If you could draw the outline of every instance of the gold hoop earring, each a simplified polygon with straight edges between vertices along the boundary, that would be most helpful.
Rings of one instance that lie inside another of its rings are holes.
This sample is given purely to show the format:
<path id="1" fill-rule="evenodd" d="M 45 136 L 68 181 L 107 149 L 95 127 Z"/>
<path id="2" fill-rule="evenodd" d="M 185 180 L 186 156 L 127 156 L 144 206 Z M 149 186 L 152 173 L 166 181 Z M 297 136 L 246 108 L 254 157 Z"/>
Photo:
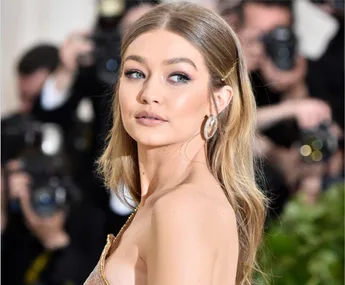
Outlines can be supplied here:
<path id="1" fill-rule="evenodd" d="M 211 117 L 210 115 L 205 123 L 204 128 L 204 137 L 206 140 L 206 141 L 212 138 L 216 132 L 217 131 L 218 121 L 217 116 L 211 115 Z"/>

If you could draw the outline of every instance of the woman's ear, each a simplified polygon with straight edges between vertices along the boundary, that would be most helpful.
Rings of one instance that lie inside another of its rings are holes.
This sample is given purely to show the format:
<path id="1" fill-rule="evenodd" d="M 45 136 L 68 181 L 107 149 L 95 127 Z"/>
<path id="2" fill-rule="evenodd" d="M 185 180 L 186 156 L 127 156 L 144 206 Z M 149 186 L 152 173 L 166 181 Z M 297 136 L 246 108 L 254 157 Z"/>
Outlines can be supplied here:
<path id="1" fill-rule="evenodd" d="M 225 85 L 212 94 L 214 94 L 214 99 L 217 107 L 218 113 L 221 113 L 230 103 L 232 99 L 233 95 L 233 90 L 231 86 L 227 85 Z"/>

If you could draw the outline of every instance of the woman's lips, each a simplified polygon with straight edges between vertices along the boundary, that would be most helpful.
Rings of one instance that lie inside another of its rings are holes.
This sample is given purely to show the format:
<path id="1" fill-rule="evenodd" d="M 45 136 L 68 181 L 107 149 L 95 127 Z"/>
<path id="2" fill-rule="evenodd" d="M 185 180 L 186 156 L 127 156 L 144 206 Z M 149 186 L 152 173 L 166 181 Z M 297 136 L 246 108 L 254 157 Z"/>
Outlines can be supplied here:
<path id="1" fill-rule="evenodd" d="M 147 126 L 155 126 L 160 125 L 166 123 L 166 121 L 158 120 L 159 119 L 145 118 L 136 118 L 136 121 L 140 124 Z"/>
<path id="2" fill-rule="evenodd" d="M 147 126 L 155 126 L 163 124 L 167 122 L 167 120 L 163 118 L 159 115 L 155 113 L 151 112 L 143 111 L 136 114 L 135 118 L 138 123 Z"/>

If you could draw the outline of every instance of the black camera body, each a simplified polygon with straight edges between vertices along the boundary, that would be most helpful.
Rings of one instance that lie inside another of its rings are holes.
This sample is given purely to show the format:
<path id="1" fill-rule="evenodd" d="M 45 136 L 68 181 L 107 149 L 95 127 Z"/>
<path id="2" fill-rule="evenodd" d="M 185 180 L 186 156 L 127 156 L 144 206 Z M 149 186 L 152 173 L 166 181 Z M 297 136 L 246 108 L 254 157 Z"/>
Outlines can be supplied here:
<path id="1" fill-rule="evenodd" d="M 338 147 L 338 138 L 331 132 L 329 123 L 324 122 L 314 128 L 301 130 L 300 139 L 300 153 L 303 161 L 307 163 L 327 162 L 333 154 L 337 151 Z"/>
<path id="2" fill-rule="evenodd" d="M 161 1 L 153 0 L 134 0 L 130 1 L 120 0 L 104 0 L 99 2 L 99 6 L 98 8 L 99 12 L 93 34 L 88 38 L 94 43 L 94 51 L 87 55 L 82 55 L 79 61 L 79 65 L 83 68 L 83 57 L 88 58 L 84 61 L 89 62 L 89 56 L 93 64 L 87 68 L 94 69 L 95 78 L 93 80 L 97 79 L 101 84 L 105 84 L 112 87 L 116 81 L 116 76 L 121 64 L 121 40 L 120 23 L 123 17 L 128 10 L 138 5 L 146 4 L 157 4 Z"/>
<path id="3" fill-rule="evenodd" d="M 93 35 L 91 36 L 91 40 L 94 42 L 95 48 L 92 54 L 95 64 L 94 68 L 95 68 L 97 78 L 100 82 L 105 83 L 111 86 L 115 83 L 115 79 L 117 72 L 120 68 L 121 60 L 121 37 L 118 29 L 117 28 L 113 30 L 107 30 L 97 29 Z"/>
<path id="4" fill-rule="evenodd" d="M 96 84 L 100 84 L 109 86 L 113 86 L 116 80 L 115 76 L 120 67 L 121 61 L 121 36 L 119 26 L 120 21 L 125 8 L 125 1 L 111 0 L 99 1 L 99 13 L 93 33 L 87 38 L 93 42 L 94 50 L 87 54 L 80 54 L 78 60 L 81 72 L 85 70 L 93 71 L 87 76 L 89 77 L 88 81 L 92 81 Z"/>
<path id="5" fill-rule="evenodd" d="M 271 59 L 277 68 L 287 71 L 293 69 L 295 65 L 297 46 L 297 39 L 292 29 L 288 27 L 279 26 L 264 35 L 261 39 L 264 44 L 265 49 L 267 54 Z"/>
<path id="6" fill-rule="evenodd" d="M 31 192 L 30 198 L 32 207 L 39 216 L 44 217 L 48 217 L 53 215 L 59 210 L 66 209 L 72 202 L 76 202 L 80 200 L 80 193 L 71 175 L 63 168 L 67 167 L 68 160 L 60 155 L 50 157 L 41 153 L 31 153 L 31 155 L 24 156 L 21 160 L 23 167 L 22 169 L 32 177 Z"/>
<path id="7" fill-rule="evenodd" d="M 51 123 L 41 123 L 30 118 L 19 116 L 9 124 L 5 125 L 2 130 L 2 141 L 5 145 L 2 148 L 2 152 L 5 156 L 5 160 L 2 161 L 3 164 L 12 159 L 18 159 L 21 163 L 20 171 L 24 171 L 30 175 L 32 179 L 32 183 L 30 186 L 30 198 L 32 207 L 39 216 L 44 217 L 52 216 L 57 210 L 66 208 L 71 203 L 80 201 L 81 197 L 81 193 L 73 180 L 72 173 L 71 163 L 65 152 L 63 144 L 64 144 L 63 132 L 59 126 Z M 13 212 L 20 212 L 19 201 L 12 201 L 9 209 Z M 17 144 L 18 150 L 12 147 Z"/>

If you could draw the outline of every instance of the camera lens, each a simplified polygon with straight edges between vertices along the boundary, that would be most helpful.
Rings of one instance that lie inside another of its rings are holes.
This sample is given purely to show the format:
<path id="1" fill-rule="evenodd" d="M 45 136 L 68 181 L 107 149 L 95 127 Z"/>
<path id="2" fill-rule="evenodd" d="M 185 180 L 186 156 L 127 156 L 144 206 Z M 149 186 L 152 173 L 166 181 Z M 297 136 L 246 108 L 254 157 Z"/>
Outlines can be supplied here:
<path id="1" fill-rule="evenodd" d="M 44 185 L 40 187 L 32 190 L 32 204 L 33 208 L 39 216 L 43 217 L 52 216 L 55 212 L 57 209 L 55 202 L 55 193 L 54 188 L 49 185 Z"/>
<path id="2" fill-rule="evenodd" d="M 116 72 L 116 71 L 118 68 L 118 62 L 114 59 L 108 59 L 106 63 L 106 69 L 110 72 Z"/>
<path id="3" fill-rule="evenodd" d="M 337 137 L 332 134 L 330 130 L 329 125 L 325 123 L 322 123 L 314 129 L 309 129 L 301 131 L 301 140 L 300 153 L 304 162 L 309 163 L 314 163 L 322 161 L 327 161 L 338 148 L 338 142 Z"/>
<path id="4" fill-rule="evenodd" d="M 279 26 L 274 29 L 268 33 L 262 38 L 265 48 L 267 54 L 271 59 L 274 65 L 278 68 L 282 70 L 290 70 L 294 67 L 295 63 L 295 55 L 297 43 L 297 40 L 291 28 L 289 27 Z"/>

